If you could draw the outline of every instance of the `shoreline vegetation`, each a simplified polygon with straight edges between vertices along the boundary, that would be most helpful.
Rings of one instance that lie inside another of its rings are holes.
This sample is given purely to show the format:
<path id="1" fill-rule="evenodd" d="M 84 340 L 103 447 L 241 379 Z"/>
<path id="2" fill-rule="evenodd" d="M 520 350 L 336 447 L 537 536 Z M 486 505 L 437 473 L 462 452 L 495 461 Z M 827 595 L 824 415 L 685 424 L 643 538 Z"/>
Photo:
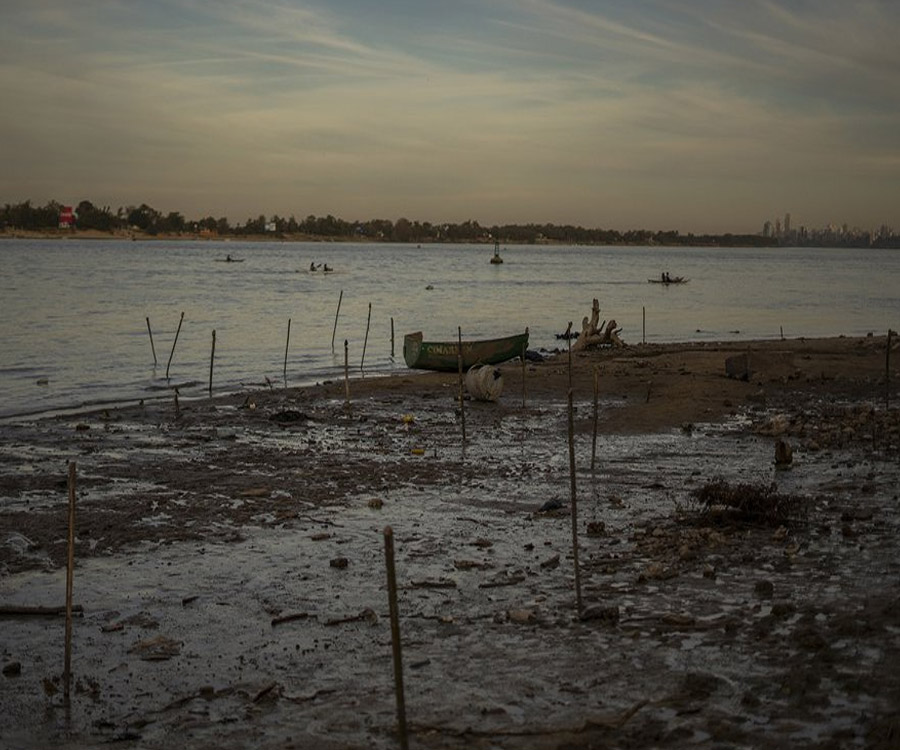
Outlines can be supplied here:
<path id="1" fill-rule="evenodd" d="M 0 227 L 0 240 L 51 240 L 144 241 L 215 242 L 328 243 L 380 244 L 386 243 L 426 245 L 459 244 L 490 244 L 495 241 L 489 236 L 447 239 L 430 238 L 402 239 L 375 238 L 362 235 L 324 235 L 304 233 L 273 232 L 228 234 L 223 235 L 203 231 L 149 232 L 133 229 L 128 230 L 58 229 L 24 230 Z M 694 247 L 846 247 L 900 249 L 900 236 L 893 236 L 870 241 L 832 239 L 828 241 L 782 243 L 773 238 L 751 235 L 678 235 L 666 237 L 669 233 L 638 232 L 627 239 L 593 241 L 577 239 L 538 237 L 522 239 L 497 240 L 503 244 L 623 246 Z"/>
<path id="2" fill-rule="evenodd" d="M 114 213 L 108 206 L 101 208 L 84 199 L 76 206 L 65 206 L 53 200 L 43 207 L 32 206 L 30 201 L 0 206 L 0 239 L 57 239 L 74 237 L 80 239 L 174 240 L 182 241 L 225 240 L 292 242 L 351 242 L 435 244 L 498 243 L 510 244 L 581 245 L 753 247 L 804 246 L 829 247 L 900 247 L 900 236 L 885 225 L 876 230 L 832 226 L 822 229 L 767 229 L 760 233 L 684 234 L 677 230 L 655 231 L 644 229 L 619 230 L 547 223 L 508 224 L 487 226 L 470 219 L 460 223 L 433 223 L 403 218 L 347 221 L 329 214 L 323 217 L 310 215 L 303 219 L 261 215 L 233 225 L 226 217 L 208 216 L 198 220 L 188 220 L 179 212 L 162 213 L 148 205 L 121 207 Z"/>
<path id="3" fill-rule="evenodd" d="M 228 241 L 255 242 L 306 242 L 374 244 L 387 243 L 427 245 L 456 244 L 490 244 L 495 241 L 490 234 L 486 236 L 445 238 L 423 237 L 404 239 L 368 236 L 364 234 L 334 235 L 294 232 L 265 231 L 220 234 L 216 232 L 199 231 L 151 232 L 135 229 L 110 230 L 82 229 L 52 229 L 26 230 L 6 228 L 0 230 L 0 239 L 60 240 L 181 241 L 195 242 Z M 555 238 L 544 236 L 529 236 L 519 239 L 497 240 L 503 243 L 518 244 L 561 245 L 595 245 L 600 246 L 623 245 L 644 246 L 775 247 L 777 242 L 752 235 L 736 235 L 668 236 L 672 233 L 641 232 L 629 233 L 628 239 L 570 239 L 566 236 Z"/>

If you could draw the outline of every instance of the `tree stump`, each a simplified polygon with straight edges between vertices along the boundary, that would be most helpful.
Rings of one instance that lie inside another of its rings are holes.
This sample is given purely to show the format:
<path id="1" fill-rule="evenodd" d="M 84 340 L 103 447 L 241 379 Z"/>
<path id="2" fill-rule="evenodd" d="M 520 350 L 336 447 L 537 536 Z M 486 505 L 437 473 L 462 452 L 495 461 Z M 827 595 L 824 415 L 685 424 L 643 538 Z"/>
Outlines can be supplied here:
<path id="1" fill-rule="evenodd" d="M 573 352 L 582 351 L 590 348 L 609 347 L 624 347 L 625 344 L 618 335 L 621 330 L 614 319 L 607 322 L 599 323 L 600 310 L 599 303 L 597 298 L 593 299 L 591 316 L 583 318 L 582 325 L 582 330 L 572 347 Z"/>

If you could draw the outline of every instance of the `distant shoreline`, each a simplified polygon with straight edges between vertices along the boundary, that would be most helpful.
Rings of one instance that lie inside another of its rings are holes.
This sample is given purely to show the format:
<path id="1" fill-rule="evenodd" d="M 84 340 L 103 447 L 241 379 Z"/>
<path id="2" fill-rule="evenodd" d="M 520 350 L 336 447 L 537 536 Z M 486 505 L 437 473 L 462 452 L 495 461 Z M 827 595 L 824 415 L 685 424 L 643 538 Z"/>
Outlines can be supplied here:
<path id="1" fill-rule="evenodd" d="M 494 242 L 485 240 L 454 240 L 446 242 L 433 240 L 413 240 L 406 242 L 395 240 L 380 240 L 362 236 L 329 236 L 302 234 L 275 233 L 236 235 L 220 235 L 188 232 L 151 234 L 137 230 L 119 230 L 107 232 L 98 230 L 26 230 L 0 229 L 0 240 L 77 240 L 162 241 L 213 242 L 267 242 L 271 243 L 304 242 L 331 244 L 347 243 L 362 244 L 398 244 L 439 246 L 445 244 L 462 245 L 466 244 L 492 246 Z M 576 245 L 587 245 L 591 243 L 568 242 L 560 240 L 541 239 L 533 242 L 502 242 L 505 245 L 565 246 Z M 698 241 L 692 247 L 755 247 L 751 243 L 729 245 Z M 595 246 L 648 246 L 647 242 L 622 243 L 600 243 Z M 685 243 L 661 243 L 653 241 L 649 245 L 661 247 L 684 247 Z"/>
<path id="2" fill-rule="evenodd" d="M 149 233 L 138 230 L 123 230 L 105 231 L 90 229 L 56 229 L 28 230 L 0 228 L 0 240 L 44 240 L 151 241 L 281 243 L 366 244 L 402 244 L 419 246 L 464 245 L 493 246 L 495 241 L 487 239 L 456 239 L 445 241 L 438 239 L 420 239 L 405 241 L 393 239 L 379 239 L 358 235 L 333 236 L 283 232 L 221 235 L 204 232 Z M 708 237 L 696 237 L 690 241 L 666 242 L 652 237 L 645 241 L 599 242 L 595 243 L 542 238 L 531 241 L 504 240 L 499 243 L 504 246 L 549 246 L 644 247 L 677 248 L 682 247 L 737 248 L 763 248 L 781 249 L 788 247 L 825 248 L 842 247 L 861 249 L 869 248 L 900 249 L 900 239 L 867 245 L 817 242 L 786 245 L 762 244 L 745 239 L 741 242 L 742 235 L 727 235 L 728 241 L 714 241 Z"/>

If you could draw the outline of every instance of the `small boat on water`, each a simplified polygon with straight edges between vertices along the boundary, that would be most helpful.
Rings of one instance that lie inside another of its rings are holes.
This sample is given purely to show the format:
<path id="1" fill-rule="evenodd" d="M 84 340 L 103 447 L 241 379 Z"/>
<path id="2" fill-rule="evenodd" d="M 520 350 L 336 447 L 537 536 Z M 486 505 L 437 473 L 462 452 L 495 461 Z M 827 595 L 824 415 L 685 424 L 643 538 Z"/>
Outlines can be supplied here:
<path id="1" fill-rule="evenodd" d="M 448 341 L 436 342 L 424 341 L 422 332 L 407 334 L 404 338 L 404 360 L 409 368 L 444 371 L 456 371 L 458 367 L 458 356 L 460 345 L 458 341 Z M 476 364 L 498 364 L 518 356 L 523 356 L 527 348 L 529 334 L 527 327 L 524 333 L 494 339 L 462 341 L 462 365 L 464 372 Z"/>
<path id="2" fill-rule="evenodd" d="M 652 278 L 648 279 L 648 283 L 653 283 L 665 285 L 687 283 L 689 279 L 679 276 L 671 277 L 670 275 L 658 278 Z"/>
<path id="3" fill-rule="evenodd" d="M 236 263 L 244 262 L 244 258 L 234 258 L 230 255 L 228 255 L 223 259 L 216 259 L 217 262 Z"/>

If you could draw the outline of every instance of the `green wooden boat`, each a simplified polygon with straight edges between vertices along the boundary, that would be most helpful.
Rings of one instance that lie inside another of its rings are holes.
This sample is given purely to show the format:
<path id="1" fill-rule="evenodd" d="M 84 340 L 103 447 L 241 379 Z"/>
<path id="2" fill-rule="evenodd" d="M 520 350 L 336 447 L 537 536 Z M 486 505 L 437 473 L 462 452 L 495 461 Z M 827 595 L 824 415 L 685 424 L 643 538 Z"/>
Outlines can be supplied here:
<path id="1" fill-rule="evenodd" d="M 408 368 L 444 371 L 457 371 L 458 365 L 459 341 L 425 342 L 421 332 L 407 334 L 404 338 L 404 358 Z M 462 341 L 462 367 L 465 372 L 474 364 L 498 364 L 518 356 L 523 356 L 527 346 L 529 333 L 527 327 L 524 333 L 496 339 Z"/>

